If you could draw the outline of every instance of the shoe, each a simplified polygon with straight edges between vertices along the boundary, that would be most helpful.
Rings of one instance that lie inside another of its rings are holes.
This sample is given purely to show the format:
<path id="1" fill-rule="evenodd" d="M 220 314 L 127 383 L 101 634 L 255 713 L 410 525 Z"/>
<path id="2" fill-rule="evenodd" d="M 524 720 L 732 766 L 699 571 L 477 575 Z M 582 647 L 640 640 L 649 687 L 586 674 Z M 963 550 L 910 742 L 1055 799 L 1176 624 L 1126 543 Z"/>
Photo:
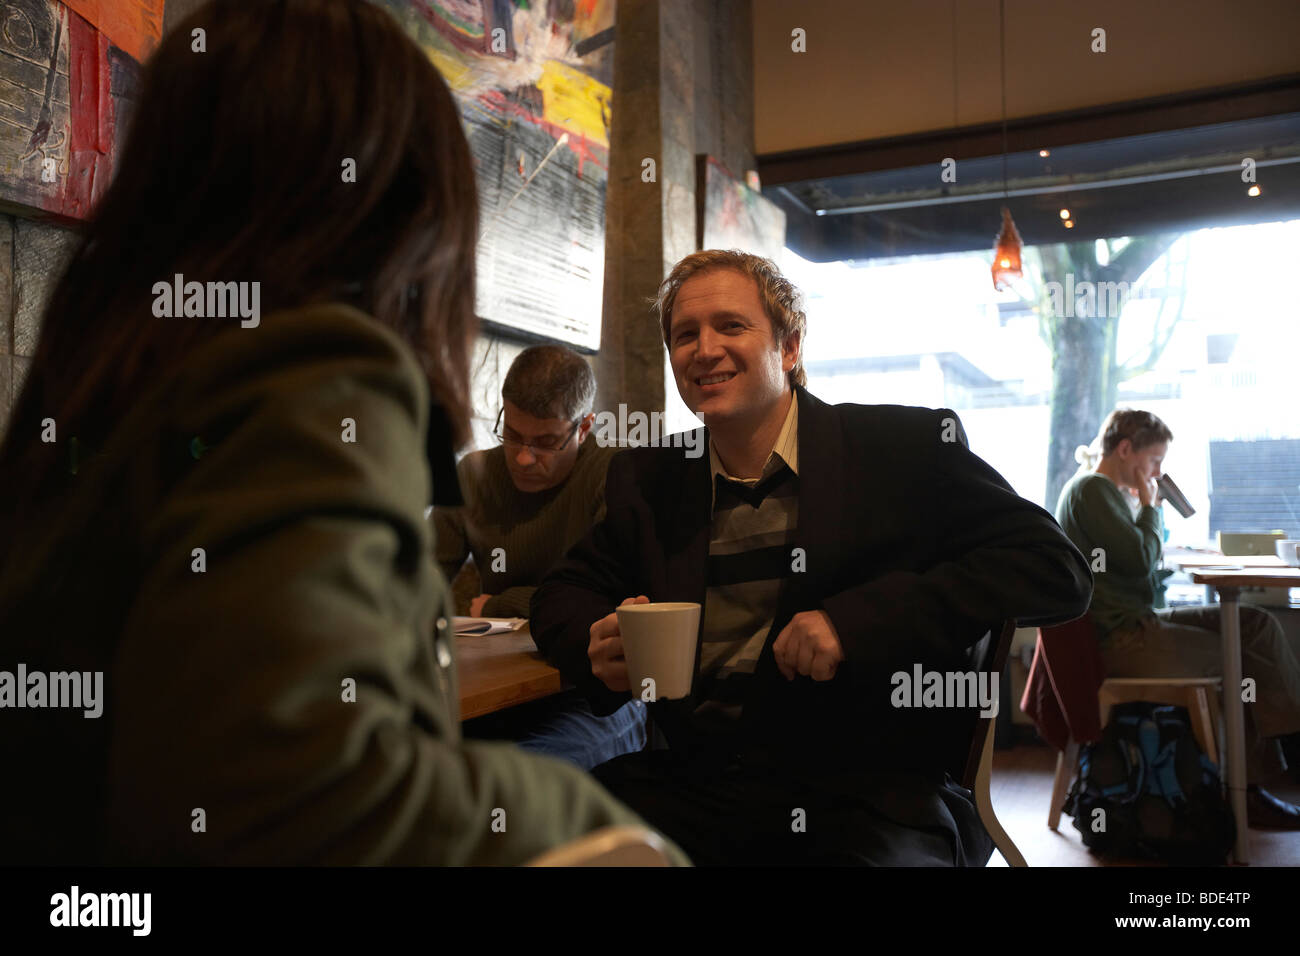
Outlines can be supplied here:
<path id="1" fill-rule="evenodd" d="M 1300 829 L 1300 807 L 1282 800 L 1256 785 L 1249 785 L 1246 798 L 1248 827 L 1259 829 Z"/>

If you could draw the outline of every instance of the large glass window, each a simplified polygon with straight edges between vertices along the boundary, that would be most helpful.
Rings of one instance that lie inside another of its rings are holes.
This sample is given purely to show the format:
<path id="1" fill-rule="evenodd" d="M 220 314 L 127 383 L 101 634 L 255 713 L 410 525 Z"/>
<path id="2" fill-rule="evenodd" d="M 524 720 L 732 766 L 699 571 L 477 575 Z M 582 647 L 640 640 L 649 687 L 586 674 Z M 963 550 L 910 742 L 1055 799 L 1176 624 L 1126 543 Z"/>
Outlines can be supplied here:
<path id="1" fill-rule="evenodd" d="M 963 419 L 973 450 L 1000 471 L 1021 495 L 1054 511 L 1059 489 L 1075 470 L 1074 446 L 1092 439 L 1103 415 L 1117 405 L 1148 409 L 1167 421 L 1175 436 L 1164 465 L 1198 511 L 1185 520 L 1165 506 L 1170 544 L 1213 547 L 1218 531 L 1281 531 L 1300 536 L 1300 311 L 1292 287 L 1300 221 L 1207 229 L 1160 237 L 1135 237 L 1025 247 L 1025 278 L 1003 293 L 992 290 L 989 251 L 851 262 L 810 263 L 787 249 L 783 269 L 806 293 L 809 329 L 804 353 L 811 391 L 828 402 L 892 403 L 954 408 Z M 1080 395 L 1080 382 L 1096 395 Z M 1109 276 L 1109 285 L 1087 282 Z"/>

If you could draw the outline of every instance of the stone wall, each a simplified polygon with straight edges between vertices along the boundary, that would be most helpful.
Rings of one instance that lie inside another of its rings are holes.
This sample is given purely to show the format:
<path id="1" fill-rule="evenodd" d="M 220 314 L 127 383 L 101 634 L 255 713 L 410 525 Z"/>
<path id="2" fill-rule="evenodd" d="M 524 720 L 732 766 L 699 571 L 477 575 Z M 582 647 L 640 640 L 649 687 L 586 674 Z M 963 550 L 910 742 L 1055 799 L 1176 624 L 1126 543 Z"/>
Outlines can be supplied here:
<path id="1" fill-rule="evenodd" d="M 748 0 L 716 0 L 712 2 L 688 4 L 693 13 L 694 58 L 695 70 L 693 89 L 694 121 L 694 151 L 711 155 L 721 160 L 738 178 L 755 167 L 752 26 L 751 6 Z"/>
<path id="2" fill-rule="evenodd" d="M 625 401 L 631 410 L 667 411 L 669 431 L 693 426 L 697 423 L 682 403 L 673 384 L 659 327 L 649 307 L 660 283 L 675 262 L 696 249 L 696 155 L 709 154 L 721 159 L 737 177 L 753 167 L 752 26 L 749 0 L 620 0 L 617 14 L 611 167 L 607 203 L 606 273 L 601 350 L 595 365 L 599 385 L 598 406 L 612 409 Z M 647 183 L 642 175 L 646 158 L 656 159 L 656 181 Z"/>
<path id="3" fill-rule="evenodd" d="M 50 292 L 58 278 L 75 239 L 74 231 L 61 226 L 8 215 L 0 215 L 0 439 L 3 435 L 35 351 L 43 312 Z"/>
<path id="4" fill-rule="evenodd" d="M 7 429 L 10 416 L 34 354 L 42 317 L 50 294 L 75 240 L 74 228 L 12 215 L 0 215 L 0 440 Z M 207 0 L 167 0 L 164 10 L 164 32 L 168 31 L 180 20 Z"/>

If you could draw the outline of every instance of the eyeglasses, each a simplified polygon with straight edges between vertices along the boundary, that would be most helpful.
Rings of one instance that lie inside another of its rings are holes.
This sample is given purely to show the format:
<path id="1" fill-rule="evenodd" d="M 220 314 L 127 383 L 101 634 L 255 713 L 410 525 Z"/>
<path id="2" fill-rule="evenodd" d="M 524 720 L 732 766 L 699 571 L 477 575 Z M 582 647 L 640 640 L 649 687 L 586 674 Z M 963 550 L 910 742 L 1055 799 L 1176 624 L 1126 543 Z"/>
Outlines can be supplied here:
<path id="1" fill-rule="evenodd" d="M 544 456 L 554 454 L 564 450 L 568 446 L 581 422 L 581 419 L 574 420 L 568 433 L 562 440 L 553 435 L 540 437 L 536 442 L 523 442 L 505 434 L 503 421 L 504 409 L 501 410 L 492 433 L 497 440 L 504 446 L 511 449 L 526 447 L 534 456 Z"/>

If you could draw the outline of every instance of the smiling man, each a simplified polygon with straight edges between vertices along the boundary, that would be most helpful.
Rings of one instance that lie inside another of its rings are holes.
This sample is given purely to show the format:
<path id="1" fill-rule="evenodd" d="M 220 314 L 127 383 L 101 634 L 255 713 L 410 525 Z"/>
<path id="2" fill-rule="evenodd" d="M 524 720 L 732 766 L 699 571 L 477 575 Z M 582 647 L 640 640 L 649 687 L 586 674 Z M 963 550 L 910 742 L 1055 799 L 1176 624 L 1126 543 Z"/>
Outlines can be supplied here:
<path id="1" fill-rule="evenodd" d="M 690 696 L 649 705 L 668 749 L 624 755 L 594 771 L 607 787 L 680 842 L 698 864 L 809 863 L 984 865 L 993 849 L 968 793 L 944 775 L 961 773 L 972 713 L 893 707 L 891 675 L 899 671 L 964 672 L 970 646 L 1009 618 L 1032 624 L 1070 620 L 1086 610 L 1092 582 L 1083 558 L 1044 510 L 1018 497 L 1000 476 L 968 450 L 954 412 L 893 406 L 827 405 L 808 393 L 800 357 L 806 323 L 797 292 L 768 259 L 711 249 L 678 262 L 661 287 L 656 306 L 678 391 L 703 424 L 710 457 L 693 460 L 668 447 L 626 449 L 612 460 L 606 482 L 607 516 L 547 577 L 532 598 L 534 639 L 603 714 L 629 698 L 628 672 L 614 609 L 621 603 L 689 601 L 703 605 L 697 657 Z"/>
<path id="2" fill-rule="evenodd" d="M 464 455 L 456 469 L 465 504 L 461 507 L 433 509 L 437 558 L 448 581 L 453 580 L 472 553 L 483 591 L 469 603 L 470 616 L 527 617 L 532 593 L 547 571 L 605 514 L 604 488 L 607 466 L 617 448 L 601 446 L 590 436 L 597 381 L 583 357 L 561 346 L 537 346 L 524 350 L 512 363 L 502 387 L 503 409 L 494 430 L 498 446 Z M 565 758 L 587 769 L 627 751 L 641 748 L 645 741 L 645 707 L 640 701 L 627 702 L 614 714 L 596 717 L 580 694 L 569 692 L 465 725 L 467 736 L 517 741 L 523 748 Z"/>

